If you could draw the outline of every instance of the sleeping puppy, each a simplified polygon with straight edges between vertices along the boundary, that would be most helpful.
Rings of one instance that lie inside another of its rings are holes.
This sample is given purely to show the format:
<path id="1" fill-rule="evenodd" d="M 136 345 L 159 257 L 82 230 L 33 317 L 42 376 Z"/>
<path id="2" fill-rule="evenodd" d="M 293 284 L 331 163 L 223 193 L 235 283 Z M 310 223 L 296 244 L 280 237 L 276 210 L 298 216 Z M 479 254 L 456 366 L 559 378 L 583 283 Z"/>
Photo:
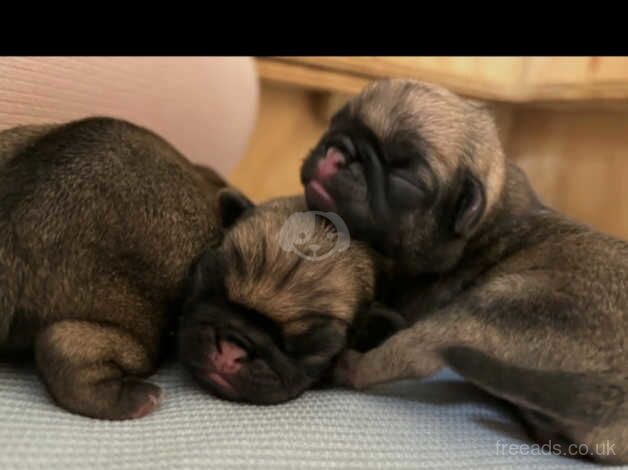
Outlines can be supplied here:
<path id="1" fill-rule="evenodd" d="M 191 277 L 189 292 L 179 333 L 181 360 L 201 384 L 221 398 L 258 404 L 273 404 L 291 399 L 322 380 L 332 361 L 347 344 L 352 324 L 379 324 L 381 328 L 375 335 L 392 327 L 398 329 L 395 315 L 374 315 L 367 319 L 359 315 L 373 300 L 376 280 L 376 259 L 366 245 L 358 242 L 349 244 L 348 231 L 334 214 L 309 214 L 302 197 L 280 198 L 255 207 L 245 197 L 229 189 L 222 191 L 219 198 L 223 223 L 227 229 L 221 249 L 207 252 L 198 262 Z M 361 334 L 355 337 L 352 347 L 365 350 L 377 341 L 374 336 Z"/>
<path id="2" fill-rule="evenodd" d="M 353 236 L 366 241 L 396 261 L 398 292 L 389 299 L 388 307 L 398 311 L 412 324 L 366 354 L 346 353 L 339 362 L 335 377 L 341 383 L 360 389 L 379 383 L 405 378 L 429 376 L 444 366 L 451 367 L 473 383 L 519 407 L 524 418 L 538 440 L 560 442 L 565 455 L 577 455 L 577 444 L 584 444 L 590 456 L 608 463 L 628 462 L 628 244 L 573 221 L 540 203 L 521 170 L 504 158 L 493 120 L 481 105 L 466 101 L 439 87 L 413 81 L 391 80 L 373 83 L 335 114 L 326 133 L 304 163 L 301 174 L 309 208 L 337 212 L 347 224 Z"/>
<path id="3" fill-rule="evenodd" d="M 219 245 L 222 234 L 216 210 L 216 194 L 226 183 L 211 170 L 193 165 L 162 139 L 147 130 L 116 119 L 92 118 L 59 125 L 17 127 L 0 133 L 0 355 L 13 359 L 21 351 L 34 352 L 36 367 L 54 400 L 67 410 L 87 416 L 115 420 L 140 417 L 150 412 L 161 399 L 160 388 L 142 379 L 154 372 L 161 350 L 162 339 L 177 315 L 173 307 L 180 297 L 190 265 L 207 248 Z"/>

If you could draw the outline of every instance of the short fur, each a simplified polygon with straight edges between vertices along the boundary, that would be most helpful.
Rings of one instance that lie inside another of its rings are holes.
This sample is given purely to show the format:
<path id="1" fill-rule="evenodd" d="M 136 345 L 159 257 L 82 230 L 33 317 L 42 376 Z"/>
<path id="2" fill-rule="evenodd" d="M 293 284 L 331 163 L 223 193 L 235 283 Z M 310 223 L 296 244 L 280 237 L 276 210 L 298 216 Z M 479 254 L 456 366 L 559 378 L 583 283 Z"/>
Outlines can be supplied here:
<path id="1" fill-rule="evenodd" d="M 408 80 L 388 80 L 373 84 L 353 99 L 333 118 L 330 127 L 303 165 L 302 176 L 310 208 L 336 211 L 346 221 L 353 236 L 367 240 L 397 263 L 396 288 L 388 300 L 388 308 L 398 311 L 413 324 L 363 356 L 352 351 L 343 356 L 335 373 L 340 382 L 358 388 L 406 377 L 425 377 L 448 365 L 482 388 L 519 406 L 537 439 L 561 438 L 564 443 L 586 444 L 593 458 L 608 463 L 628 462 L 628 291 L 628 244 L 571 220 L 540 203 L 522 171 L 505 159 L 489 112 L 436 86 Z M 337 150 L 346 157 L 330 177 L 330 154 L 338 161 Z"/>
<path id="2" fill-rule="evenodd" d="M 142 380 L 155 369 L 161 349 L 162 339 L 174 317 L 171 307 L 180 296 L 189 267 L 208 245 L 217 246 L 223 234 L 217 219 L 216 192 L 226 184 L 211 170 L 193 165 L 159 136 L 127 122 L 106 118 L 90 118 L 65 124 L 17 127 L 0 133 L 0 352 L 11 359 L 19 351 L 34 351 L 37 369 L 56 403 L 71 411 L 96 418 L 123 419 L 141 416 L 149 412 L 162 396 L 158 387 Z"/>
<path id="3" fill-rule="evenodd" d="M 262 312 L 279 324 L 292 323 L 310 312 L 323 312 L 337 319 L 350 323 L 360 303 L 373 297 L 374 285 L 374 263 L 362 243 L 354 243 L 346 251 L 335 253 L 329 257 L 310 261 L 284 249 L 276 235 L 286 222 L 287 216 L 298 210 L 307 211 L 305 200 L 298 198 L 277 200 L 258 210 L 257 214 L 229 231 L 223 245 L 227 258 L 233 260 L 248 260 L 244 263 L 229 263 L 230 268 L 226 274 L 226 287 L 229 298 L 233 301 Z M 327 224 L 322 223 L 308 243 L 320 245 L 325 253 L 334 247 L 334 237 L 326 238 L 336 232 Z"/>
<path id="4" fill-rule="evenodd" d="M 305 259 L 290 246 L 282 245 L 282 237 L 287 223 L 291 224 L 292 236 L 297 238 L 306 231 L 312 232 L 306 245 L 297 249 L 316 249 L 322 256 L 337 245 L 335 229 L 322 218 L 317 218 L 315 227 L 309 227 L 299 213 L 307 210 L 302 197 L 277 199 L 255 207 L 242 196 L 226 191 L 221 194 L 224 220 L 233 222 L 226 234 L 221 249 L 200 260 L 191 279 L 191 290 L 180 333 L 181 357 L 196 378 L 217 395 L 227 399 L 264 404 L 278 403 L 295 397 L 322 379 L 333 358 L 346 346 L 350 327 L 359 312 L 373 300 L 376 272 L 374 255 L 362 242 L 351 243 L 346 249 L 318 259 Z M 223 359 L 226 349 L 239 355 L 237 360 L 225 367 Z M 361 343 L 375 339 L 362 337 Z"/>

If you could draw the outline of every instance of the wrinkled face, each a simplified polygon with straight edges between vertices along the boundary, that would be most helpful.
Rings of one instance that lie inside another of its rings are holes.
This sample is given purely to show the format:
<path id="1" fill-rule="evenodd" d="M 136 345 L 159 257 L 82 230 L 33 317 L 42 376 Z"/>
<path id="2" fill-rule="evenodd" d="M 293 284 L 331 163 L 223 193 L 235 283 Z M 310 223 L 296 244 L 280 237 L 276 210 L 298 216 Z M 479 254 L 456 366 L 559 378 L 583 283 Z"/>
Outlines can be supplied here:
<path id="1" fill-rule="evenodd" d="M 281 326 L 262 313 L 230 301 L 224 295 L 209 295 L 193 305 L 184 318 L 180 334 L 181 359 L 199 382 L 215 395 L 226 399 L 261 404 L 279 403 L 295 397 L 318 381 L 334 358 L 346 344 L 346 324 L 323 314 L 312 313 L 310 317 L 300 321 L 301 332 L 286 335 Z"/>
<path id="2" fill-rule="evenodd" d="M 367 241 L 384 254 L 396 258 L 412 272 L 441 272 L 451 268 L 459 259 L 467 241 L 477 228 L 488 206 L 493 203 L 501 186 L 503 167 L 503 157 L 493 122 L 483 109 L 439 88 L 413 81 L 391 80 L 375 83 L 350 101 L 332 119 L 328 129 L 306 159 L 300 172 L 308 205 L 312 209 L 337 212 L 346 223 L 353 237 Z"/>
<path id="3" fill-rule="evenodd" d="M 206 253 L 197 264 L 191 283 L 193 287 L 186 306 L 179 332 L 180 357 L 184 364 L 201 384 L 214 394 L 222 398 L 259 404 L 279 403 L 295 397 L 320 380 L 336 356 L 346 345 L 348 328 L 357 310 L 372 298 L 375 271 L 365 248 L 358 245 L 323 259 L 310 259 L 300 256 L 298 250 L 284 249 L 295 244 L 286 242 L 285 226 L 290 214 L 262 207 L 248 209 L 247 214 L 230 228 L 220 250 Z M 289 227 L 293 236 L 306 232 L 310 242 L 321 245 L 323 250 L 329 250 L 329 226 L 321 219 L 313 225 Z"/>

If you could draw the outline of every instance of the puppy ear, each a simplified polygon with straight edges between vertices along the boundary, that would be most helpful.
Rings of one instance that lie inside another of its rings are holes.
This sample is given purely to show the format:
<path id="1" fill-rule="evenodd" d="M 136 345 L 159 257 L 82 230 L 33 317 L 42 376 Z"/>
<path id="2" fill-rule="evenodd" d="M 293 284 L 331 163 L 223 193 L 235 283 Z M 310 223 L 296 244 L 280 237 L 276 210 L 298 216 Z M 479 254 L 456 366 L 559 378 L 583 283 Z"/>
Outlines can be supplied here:
<path id="1" fill-rule="evenodd" d="M 210 248 L 203 253 L 191 267 L 186 284 L 186 292 L 185 296 L 188 301 L 195 301 L 200 297 L 206 295 L 217 295 L 223 293 L 224 287 L 224 257 L 222 249 L 214 249 Z"/>
<path id="2" fill-rule="evenodd" d="M 462 186 L 462 190 L 458 198 L 456 205 L 454 224 L 454 234 L 461 236 L 468 236 L 475 230 L 484 213 L 486 206 L 486 200 L 484 188 L 480 182 L 471 172 L 467 171 L 463 177 Z"/>
<path id="3" fill-rule="evenodd" d="M 250 208 L 254 207 L 254 203 L 241 193 L 233 188 L 224 188 L 218 192 L 218 201 L 219 211 L 223 228 L 228 228 L 241 217 L 244 212 Z"/>

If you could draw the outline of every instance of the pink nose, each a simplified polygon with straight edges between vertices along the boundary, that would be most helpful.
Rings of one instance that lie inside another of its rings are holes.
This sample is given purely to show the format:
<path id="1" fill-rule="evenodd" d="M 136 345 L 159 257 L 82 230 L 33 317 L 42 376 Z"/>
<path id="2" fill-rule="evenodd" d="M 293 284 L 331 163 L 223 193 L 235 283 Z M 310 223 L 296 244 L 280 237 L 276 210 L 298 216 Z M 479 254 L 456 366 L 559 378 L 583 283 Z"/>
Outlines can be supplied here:
<path id="1" fill-rule="evenodd" d="M 242 366 L 241 361 L 247 356 L 247 352 L 232 343 L 225 341 L 220 341 L 219 346 L 216 350 L 211 353 L 210 358 L 217 372 L 224 374 L 235 374 Z"/>
<path id="2" fill-rule="evenodd" d="M 337 173 L 338 169 L 346 162 L 345 155 L 334 147 L 330 147 L 323 159 L 319 160 L 317 167 L 317 179 L 322 182 L 324 182 L 332 176 Z"/>

